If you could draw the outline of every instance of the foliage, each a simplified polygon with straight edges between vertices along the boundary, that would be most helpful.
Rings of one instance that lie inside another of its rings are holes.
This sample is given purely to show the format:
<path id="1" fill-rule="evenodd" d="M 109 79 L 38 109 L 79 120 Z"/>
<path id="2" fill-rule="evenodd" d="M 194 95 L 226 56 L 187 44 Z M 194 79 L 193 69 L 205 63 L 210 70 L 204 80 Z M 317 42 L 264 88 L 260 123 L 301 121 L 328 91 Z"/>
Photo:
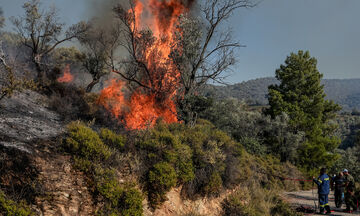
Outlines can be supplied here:
<path id="1" fill-rule="evenodd" d="M 304 131 L 307 141 L 301 147 L 299 151 L 299 159 L 298 164 L 307 170 L 312 170 L 321 166 L 329 166 L 336 160 L 337 155 L 333 153 L 339 143 L 339 139 L 333 136 L 334 128 L 328 121 L 335 117 L 335 113 L 340 110 L 339 106 L 330 101 L 325 100 L 325 95 L 320 80 L 322 76 L 316 68 L 317 60 L 311 57 L 309 52 L 298 51 L 298 54 L 291 53 L 285 61 L 285 65 L 280 65 L 280 68 L 276 70 L 276 77 L 281 84 L 269 86 L 269 102 L 270 108 L 265 111 L 274 118 L 284 113 L 289 115 L 289 122 L 294 131 Z"/>
<path id="2" fill-rule="evenodd" d="M 68 132 L 68 136 L 66 140 L 66 146 L 70 152 L 76 155 L 83 157 L 87 159 L 100 160 L 106 160 L 110 157 L 112 153 L 108 146 L 106 146 L 100 138 L 98 134 L 90 128 L 80 122 L 71 122 L 67 127 Z"/>
<path id="3" fill-rule="evenodd" d="M 202 96 L 194 95 L 190 95 L 185 97 L 181 97 L 178 101 L 178 111 L 177 109 L 179 119 L 184 121 L 187 123 L 191 123 L 189 122 L 196 123 L 199 114 L 203 112 L 213 105 L 213 101 L 211 98 L 207 98 Z"/>
<path id="4" fill-rule="evenodd" d="M 207 121 L 200 120 L 198 124 L 191 128 L 181 124 L 173 124 L 167 125 L 160 122 L 152 129 L 142 132 L 138 137 L 140 138 L 137 144 L 141 152 L 145 152 L 147 163 L 149 167 L 148 184 L 151 191 L 149 194 L 150 200 L 157 201 L 162 200 L 163 191 L 167 191 L 176 184 L 183 184 L 184 194 L 191 197 L 197 194 L 208 195 L 216 195 L 223 189 L 224 185 L 235 183 L 239 173 L 236 171 L 232 172 L 231 169 L 235 169 L 239 164 L 239 158 L 243 151 L 241 145 L 234 142 L 229 136 L 217 129 Z M 162 178 L 153 183 L 155 176 Z M 157 182 L 161 182 L 161 185 L 157 185 Z M 155 206 L 159 202 L 154 202 Z"/>
<path id="5" fill-rule="evenodd" d="M 2 62 L 5 68 L 7 74 L 4 83 L 1 85 L 0 90 L 0 100 L 6 97 L 10 97 L 16 92 L 21 92 L 25 90 L 26 89 L 33 89 L 33 90 L 37 89 L 37 84 L 32 80 L 25 77 L 17 77 L 14 72 L 13 69 L 4 62 Z"/>
<path id="6" fill-rule="evenodd" d="M 192 127 L 182 124 L 171 124 L 167 125 L 160 121 L 156 124 L 154 128 L 144 131 L 140 131 L 137 137 L 137 143 L 139 154 L 144 155 L 143 160 L 146 161 L 146 183 L 149 193 L 150 204 L 155 207 L 163 200 L 165 193 L 171 189 L 176 184 L 182 184 L 182 194 L 190 198 L 194 198 L 200 195 L 205 196 L 215 196 L 221 193 L 223 189 L 232 188 L 240 184 L 252 184 L 250 179 L 254 180 L 260 188 L 282 188 L 295 189 L 293 183 L 291 185 L 281 181 L 282 176 L 301 176 L 301 174 L 295 167 L 288 164 L 284 165 L 278 159 L 268 156 L 255 157 L 245 152 L 243 146 L 233 140 L 225 133 L 215 128 L 210 122 L 200 119 L 197 124 Z M 297 189 L 302 186 L 296 184 Z"/>
<path id="7" fill-rule="evenodd" d="M 271 212 L 270 212 L 272 216 L 300 216 L 303 214 L 299 213 L 298 213 L 292 209 L 290 205 L 281 199 L 277 197 L 276 197 L 274 201 L 276 202 L 276 205 L 271 208 Z"/>
<path id="8" fill-rule="evenodd" d="M 336 174 L 343 170 L 343 169 L 347 168 L 353 177 L 354 177 L 355 181 L 359 181 L 360 177 L 360 169 L 359 165 L 360 161 L 360 145 L 344 150 L 338 149 L 336 152 L 340 155 L 341 155 L 340 159 L 336 161 L 334 165 L 332 166 L 330 170 L 331 174 Z"/>
<path id="9" fill-rule="evenodd" d="M 110 146 L 119 150 L 122 150 L 124 147 L 126 140 L 127 139 L 123 136 L 119 134 L 117 134 L 110 130 L 106 128 L 101 128 L 100 131 L 99 135 L 102 140 L 109 146 Z"/>
<path id="10" fill-rule="evenodd" d="M 168 192 L 172 187 L 176 185 L 177 181 L 177 176 L 174 168 L 168 163 L 164 162 L 160 162 L 160 163 L 155 164 L 153 168 L 149 171 L 148 177 L 148 181 L 150 188 L 150 201 L 154 204 L 156 204 L 156 202 L 163 201 L 165 197 L 164 197 L 167 191 Z"/>
<path id="11" fill-rule="evenodd" d="M 250 186 L 251 189 L 247 188 L 243 191 L 238 190 L 229 196 L 224 200 L 222 204 L 223 210 L 224 215 L 235 216 L 258 216 L 263 215 L 286 216 L 298 216 L 303 215 L 294 211 L 289 204 L 286 203 L 278 197 L 276 191 L 263 189 L 260 187 L 252 188 L 255 186 Z"/>
<path id="12" fill-rule="evenodd" d="M 108 129 L 104 128 L 101 129 L 99 134 L 80 122 L 72 122 L 67 126 L 68 136 L 66 140 L 65 147 L 74 157 L 74 167 L 84 172 L 89 178 L 88 182 L 91 188 L 94 188 L 95 195 L 99 195 L 103 198 L 105 203 L 102 209 L 99 210 L 98 215 L 119 215 L 138 216 L 143 214 L 142 203 L 144 198 L 142 194 L 135 186 L 136 185 L 130 183 L 120 184 L 117 177 L 116 170 L 110 166 L 107 160 L 109 160 L 111 155 L 116 154 L 116 152 L 113 152 L 110 147 L 123 148 L 125 138 Z"/>
<path id="13" fill-rule="evenodd" d="M 106 201 L 105 206 L 97 213 L 100 215 L 117 215 L 138 216 L 142 215 L 143 210 L 142 207 L 143 196 L 141 192 L 131 184 L 121 185 L 118 181 L 115 174 L 115 170 L 107 168 L 102 168 L 98 165 L 94 165 L 94 182 L 96 190 Z"/>
<path id="14" fill-rule="evenodd" d="M 283 161 L 289 161 L 293 163 L 297 161 L 297 152 L 299 148 L 304 141 L 304 133 L 300 131 L 294 132 L 289 122 L 289 116 L 284 113 L 272 119 L 268 116 L 264 116 L 258 110 L 253 110 L 245 104 L 235 99 L 228 99 L 230 100 L 217 101 L 209 108 L 200 114 L 200 117 L 205 118 L 213 122 L 216 126 L 229 134 L 242 144 L 248 152 L 257 155 L 262 155 L 270 153 L 279 157 Z"/>
<path id="15" fill-rule="evenodd" d="M 250 137 L 245 137 L 240 139 L 240 142 L 244 147 L 248 153 L 255 155 L 265 155 L 267 152 L 268 150 L 265 144 L 264 146 L 263 144 L 259 139 Z"/>
<path id="16" fill-rule="evenodd" d="M 336 117 L 336 123 L 340 126 L 335 130 L 336 136 L 337 136 L 341 138 L 341 143 L 339 147 L 340 149 L 344 149 L 345 150 L 350 147 L 354 147 L 357 138 L 357 134 L 360 130 L 360 116 L 354 115 L 345 114 L 341 114 Z"/>
<path id="17" fill-rule="evenodd" d="M 67 64 L 74 65 L 79 64 L 81 59 L 83 58 L 83 55 L 76 47 L 72 46 L 70 47 L 61 47 L 54 49 L 54 50 L 51 55 L 52 59 L 57 67 L 61 67 Z"/>
<path id="18" fill-rule="evenodd" d="M 0 213 L 1 215 L 10 216 L 26 216 L 33 215 L 29 207 L 23 202 L 19 203 L 15 203 L 15 202 L 7 198 L 4 193 L 0 190 Z"/>

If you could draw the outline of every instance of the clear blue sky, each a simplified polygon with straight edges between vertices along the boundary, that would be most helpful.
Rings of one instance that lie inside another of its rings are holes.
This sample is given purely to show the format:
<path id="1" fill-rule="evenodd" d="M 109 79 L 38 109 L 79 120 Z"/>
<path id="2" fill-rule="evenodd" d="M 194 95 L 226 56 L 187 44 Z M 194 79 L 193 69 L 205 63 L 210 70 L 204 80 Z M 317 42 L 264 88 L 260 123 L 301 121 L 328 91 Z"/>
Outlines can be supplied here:
<path id="1" fill-rule="evenodd" d="M 240 61 L 233 74 L 229 77 L 228 81 L 233 83 L 256 78 L 274 76 L 274 72 L 285 59 L 288 54 L 300 49 L 309 50 L 312 56 L 318 58 L 318 68 L 325 78 L 360 78 L 360 0 L 264 0 L 256 7 L 251 9 L 239 10 L 227 24 L 232 26 L 235 38 L 246 46 L 239 51 L 239 57 Z M 43 0 L 44 6 L 55 4 L 63 21 L 70 24 L 87 18 L 101 9 L 102 0 Z M 25 0 L 0 0 L 0 5 L 4 11 L 6 18 L 19 15 L 23 13 L 21 6 Z M 7 21 L 7 29 L 12 29 Z"/>

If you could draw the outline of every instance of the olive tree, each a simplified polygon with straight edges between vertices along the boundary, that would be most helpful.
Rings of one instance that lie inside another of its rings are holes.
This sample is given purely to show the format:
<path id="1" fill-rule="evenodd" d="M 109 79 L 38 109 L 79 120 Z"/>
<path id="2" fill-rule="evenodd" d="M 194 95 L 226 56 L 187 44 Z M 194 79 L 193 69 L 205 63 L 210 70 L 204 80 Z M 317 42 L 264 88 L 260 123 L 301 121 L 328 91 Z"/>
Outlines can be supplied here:
<path id="1" fill-rule="evenodd" d="M 40 7 L 40 0 L 29 0 L 22 5 L 26 13 L 22 16 L 16 17 L 11 17 L 11 21 L 21 38 L 21 43 L 31 51 L 31 61 L 35 66 L 37 73 L 37 80 L 41 83 L 44 81 L 45 75 L 43 66 L 44 62 L 44 57 L 52 52 L 58 45 L 76 38 L 80 34 L 86 31 L 88 27 L 85 22 L 80 22 L 69 27 L 65 32 L 63 31 L 64 23 L 59 22 L 59 18 L 55 7 L 52 7 L 47 10 L 42 10 Z"/>

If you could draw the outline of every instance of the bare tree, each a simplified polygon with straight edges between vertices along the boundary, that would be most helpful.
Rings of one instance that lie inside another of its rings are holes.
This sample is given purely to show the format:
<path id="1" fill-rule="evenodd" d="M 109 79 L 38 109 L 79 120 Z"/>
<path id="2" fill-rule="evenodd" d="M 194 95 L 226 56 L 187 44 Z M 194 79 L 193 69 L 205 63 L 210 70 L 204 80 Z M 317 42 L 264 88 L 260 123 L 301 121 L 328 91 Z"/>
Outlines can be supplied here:
<path id="1" fill-rule="evenodd" d="M 11 16 L 11 21 L 15 27 L 16 30 L 21 37 L 22 44 L 31 50 L 31 60 L 34 64 L 38 74 L 37 79 L 41 84 L 44 80 L 45 76 L 44 70 L 42 67 L 43 61 L 43 57 L 47 55 L 63 42 L 71 40 L 75 38 L 80 34 L 86 31 L 88 27 L 85 22 L 80 22 L 69 27 L 64 35 L 63 30 L 64 24 L 59 22 L 56 8 L 52 7 L 46 11 L 40 10 L 40 0 L 30 0 L 22 6 L 25 10 L 25 15 L 16 18 Z"/>

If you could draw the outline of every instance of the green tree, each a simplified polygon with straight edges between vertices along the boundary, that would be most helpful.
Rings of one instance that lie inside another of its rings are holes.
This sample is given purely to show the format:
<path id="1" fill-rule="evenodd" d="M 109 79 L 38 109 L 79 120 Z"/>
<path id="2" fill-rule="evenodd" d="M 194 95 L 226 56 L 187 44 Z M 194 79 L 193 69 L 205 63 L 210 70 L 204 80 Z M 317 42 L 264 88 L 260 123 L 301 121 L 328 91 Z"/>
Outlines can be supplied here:
<path id="1" fill-rule="evenodd" d="M 274 118 L 284 113 L 288 114 L 290 118 L 289 123 L 294 131 L 305 131 L 306 142 L 299 148 L 299 159 L 298 164 L 309 171 L 320 166 L 329 166 L 336 160 L 337 156 L 334 152 L 339 143 L 339 139 L 333 135 L 335 126 L 328 121 L 335 117 L 336 112 L 340 110 L 340 106 L 331 101 L 325 100 L 325 96 L 323 86 L 319 83 L 323 75 L 317 70 L 317 60 L 309 55 L 309 51 L 298 51 L 298 53 L 292 53 L 286 59 L 284 65 L 280 65 L 280 68 L 276 70 L 276 77 L 281 83 L 269 86 L 269 102 L 270 108 L 265 111 Z"/>

